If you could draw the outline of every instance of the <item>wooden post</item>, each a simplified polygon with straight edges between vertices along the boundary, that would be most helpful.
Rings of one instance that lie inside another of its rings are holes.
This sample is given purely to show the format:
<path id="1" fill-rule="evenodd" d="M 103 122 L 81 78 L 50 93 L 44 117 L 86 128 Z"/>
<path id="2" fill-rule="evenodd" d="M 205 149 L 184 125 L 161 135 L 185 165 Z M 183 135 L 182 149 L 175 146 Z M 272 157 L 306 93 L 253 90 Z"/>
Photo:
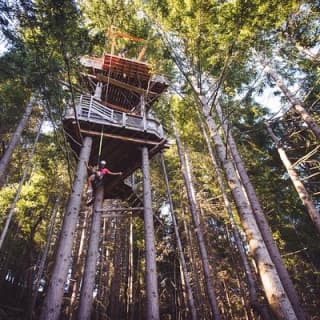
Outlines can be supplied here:
<path id="1" fill-rule="evenodd" d="M 64 292 L 64 287 L 68 272 L 71 262 L 73 239 L 79 218 L 79 211 L 81 203 L 82 192 L 87 172 L 86 163 L 89 159 L 92 145 L 92 137 L 85 137 L 83 141 L 83 145 L 81 150 L 76 173 L 72 188 L 72 192 L 68 204 L 63 224 L 63 228 L 61 233 L 59 245 L 56 255 L 56 259 L 52 275 L 47 294 L 45 298 L 40 317 L 40 320 L 58 320 L 59 318 Z"/>
<path id="2" fill-rule="evenodd" d="M 141 104 L 141 116 L 143 117 L 142 120 L 143 130 L 146 131 L 147 129 L 147 114 L 145 106 L 145 100 L 143 95 L 141 95 L 141 100 L 140 98 Z"/>
<path id="3" fill-rule="evenodd" d="M 158 290 L 157 279 L 156 262 L 155 241 L 153 219 L 152 204 L 151 193 L 149 159 L 148 148 L 144 146 L 142 149 L 142 168 L 143 174 L 144 196 L 144 224 L 145 240 L 146 262 L 146 282 L 147 304 L 147 312 L 146 319 L 151 320 L 159 320 L 159 305 Z"/>
<path id="4" fill-rule="evenodd" d="M 94 98 L 100 100 L 101 100 L 102 90 L 102 86 L 103 88 L 102 82 L 97 82 L 94 95 L 93 99 Z"/>
<path id="5" fill-rule="evenodd" d="M 88 119 L 90 119 L 92 107 L 93 101 L 93 96 L 91 95 L 90 99 L 89 108 L 88 115 Z"/>
<path id="6" fill-rule="evenodd" d="M 93 211 L 93 216 L 86 260 L 82 287 L 81 289 L 79 309 L 78 315 L 78 319 L 83 320 L 87 320 L 91 319 L 92 306 L 93 302 L 93 294 L 95 283 L 96 268 L 98 255 L 99 244 L 101 224 L 101 209 L 103 205 L 104 197 L 104 187 L 102 184 L 96 191 L 94 206 Z"/>

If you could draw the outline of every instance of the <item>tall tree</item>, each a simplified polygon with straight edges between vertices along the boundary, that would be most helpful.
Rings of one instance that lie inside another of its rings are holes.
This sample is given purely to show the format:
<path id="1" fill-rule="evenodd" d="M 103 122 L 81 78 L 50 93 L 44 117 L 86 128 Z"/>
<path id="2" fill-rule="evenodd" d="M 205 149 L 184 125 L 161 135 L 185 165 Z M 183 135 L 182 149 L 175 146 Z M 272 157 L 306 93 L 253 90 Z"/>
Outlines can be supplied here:
<path id="1" fill-rule="evenodd" d="M 93 293 L 95 285 L 96 272 L 98 256 L 99 244 L 100 240 L 101 222 L 101 211 L 103 207 L 104 195 L 104 190 L 102 185 L 96 191 L 96 193 L 93 210 L 93 217 L 92 221 L 88 247 L 81 290 L 78 314 L 78 319 L 91 319 L 91 317 L 93 306 Z"/>
<path id="2" fill-rule="evenodd" d="M 40 319 L 59 319 L 64 291 L 64 285 L 67 278 L 68 270 L 71 263 L 72 246 L 75 229 L 78 221 L 83 187 L 87 172 L 86 162 L 88 164 L 92 143 L 92 138 L 88 137 L 85 137 L 78 162 L 77 170 L 73 184 L 72 193 L 70 197 L 64 218 L 63 228 L 62 229 L 54 267 L 51 279 L 41 313 Z"/>
<path id="3" fill-rule="evenodd" d="M 31 150 L 29 156 L 28 162 L 27 162 L 23 172 L 23 175 L 20 181 L 14 200 L 13 200 L 3 229 L 0 238 L 0 251 L 1 249 L 4 241 L 7 234 L 10 223 L 14 214 L 15 207 L 19 198 L 22 187 L 26 179 L 28 172 L 30 168 L 31 160 L 34 154 L 36 146 L 40 136 L 42 123 L 44 118 L 44 116 L 38 127 L 38 131 Z"/>
<path id="4" fill-rule="evenodd" d="M 278 138 L 276 137 L 271 128 L 270 124 L 266 123 L 267 129 L 270 136 L 275 144 L 276 144 L 277 150 L 282 161 L 299 196 L 301 200 L 305 206 L 318 232 L 320 232 L 320 217 L 319 212 L 313 202 L 311 197 L 300 180 L 296 171 L 293 167 L 289 159 L 288 158 L 284 149 L 281 145 Z"/>
<path id="5" fill-rule="evenodd" d="M 179 256 L 182 269 L 183 275 L 187 290 L 187 297 L 189 305 L 189 307 L 192 319 L 195 320 L 198 318 L 196 309 L 194 299 L 187 268 L 186 263 L 184 256 L 183 250 L 177 223 L 174 211 L 173 203 L 169 185 L 168 177 L 164 159 L 162 152 L 161 154 L 161 163 L 167 190 L 171 216 L 177 243 Z"/>
<path id="6" fill-rule="evenodd" d="M 217 128 L 215 123 L 210 115 L 210 109 L 204 100 L 201 103 L 211 135 L 214 141 L 218 155 L 224 169 L 224 172 L 238 209 L 239 214 L 242 220 L 242 224 L 248 240 L 250 250 L 256 261 L 260 276 L 270 307 L 277 317 L 282 318 L 289 318 L 296 319 L 295 313 L 283 287 L 280 279 L 273 262 L 271 259 L 253 215 L 251 208 L 244 193 L 231 160 L 227 156 L 224 145 L 217 131 Z M 274 284 L 270 287 L 270 282 Z"/>
<path id="7" fill-rule="evenodd" d="M 32 111 L 34 103 L 34 100 L 32 99 L 27 106 L 23 115 L 14 133 L 13 134 L 8 147 L 7 147 L 5 152 L 0 161 L 0 188 L 2 187 L 5 182 L 5 179 L 8 165 L 14 150 L 21 137 L 21 135 L 27 123 Z"/>
<path id="8" fill-rule="evenodd" d="M 175 134 L 176 141 L 181 165 L 182 172 L 185 183 L 185 187 L 187 191 L 189 205 L 193 222 L 195 228 L 201 255 L 203 268 L 205 276 L 205 283 L 210 304 L 213 318 L 216 319 L 220 319 L 221 317 L 216 296 L 213 283 L 214 279 L 209 266 L 207 250 L 204 241 L 202 226 L 201 226 L 199 214 L 199 210 L 196 203 L 194 191 L 192 187 L 191 175 L 190 168 L 187 163 L 178 132 L 175 123 L 175 121 L 172 114 L 172 122 Z"/>

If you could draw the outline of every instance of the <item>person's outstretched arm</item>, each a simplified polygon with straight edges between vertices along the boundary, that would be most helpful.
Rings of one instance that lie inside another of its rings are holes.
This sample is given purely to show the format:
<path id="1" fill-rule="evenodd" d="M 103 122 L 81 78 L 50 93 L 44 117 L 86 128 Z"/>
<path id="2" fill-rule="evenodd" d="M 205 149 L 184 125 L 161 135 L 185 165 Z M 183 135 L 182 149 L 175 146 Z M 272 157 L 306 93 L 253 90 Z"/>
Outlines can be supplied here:
<path id="1" fill-rule="evenodd" d="M 113 175 L 121 175 L 124 173 L 120 171 L 121 172 L 113 172 L 109 170 L 108 169 L 108 174 Z"/>

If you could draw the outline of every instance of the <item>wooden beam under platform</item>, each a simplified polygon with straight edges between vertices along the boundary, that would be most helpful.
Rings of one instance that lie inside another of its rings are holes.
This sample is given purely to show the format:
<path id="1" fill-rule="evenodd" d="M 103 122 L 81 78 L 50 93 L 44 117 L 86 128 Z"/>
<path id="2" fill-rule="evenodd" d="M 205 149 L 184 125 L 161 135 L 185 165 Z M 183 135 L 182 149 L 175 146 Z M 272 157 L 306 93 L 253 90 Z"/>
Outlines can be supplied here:
<path id="1" fill-rule="evenodd" d="M 125 215 L 121 214 L 103 214 L 102 213 L 101 218 L 105 219 L 110 218 L 129 218 L 133 216 L 130 214 Z"/>
<path id="2" fill-rule="evenodd" d="M 95 210 L 98 212 L 117 212 L 134 211 L 139 211 L 145 209 L 142 207 L 126 207 L 122 208 L 118 208 L 108 209 Z"/>
<path id="3" fill-rule="evenodd" d="M 104 137 L 118 140 L 127 141 L 140 144 L 144 144 L 154 146 L 156 146 L 160 143 L 158 142 L 152 141 L 144 139 L 127 137 L 119 135 L 107 133 L 102 133 L 102 134 Z M 94 131 L 81 129 L 81 133 L 86 134 L 90 136 L 101 136 L 101 133 Z"/>
<path id="4" fill-rule="evenodd" d="M 160 94 L 158 93 L 140 88 L 136 87 L 120 81 L 118 80 L 113 79 L 113 78 L 102 75 L 94 75 L 82 73 L 84 75 L 90 78 L 91 78 L 95 79 L 99 81 L 108 82 L 118 87 L 120 87 L 136 93 L 140 95 L 144 95 L 142 94 L 153 96 L 157 96 Z"/>

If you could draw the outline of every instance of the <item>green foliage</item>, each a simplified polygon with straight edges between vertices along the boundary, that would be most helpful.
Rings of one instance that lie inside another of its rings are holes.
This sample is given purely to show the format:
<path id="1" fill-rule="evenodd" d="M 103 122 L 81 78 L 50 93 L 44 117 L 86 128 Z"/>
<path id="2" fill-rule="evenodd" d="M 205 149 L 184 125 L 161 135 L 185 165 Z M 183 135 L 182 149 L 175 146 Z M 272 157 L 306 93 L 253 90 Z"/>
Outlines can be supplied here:
<path id="1" fill-rule="evenodd" d="M 284 170 L 279 158 L 264 129 L 263 121 L 270 116 L 265 108 L 254 101 L 252 97 L 257 89 L 251 86 L 260 73 L 251 55 L 254 48 L 276 61 L 282 75 L 286 76 L 291 84 L 299 83 L 306 94 L 306 103 L 319 122 L 318 100 L 320 91 L 318 62 L 309 59 L 298 51 L 297 44 L 309 49 L 318 45 L 319 32 L 318 23 L 319 5 L 310 1 L 195 1 L 191 0 L 139 1 L 90 0 L 82 2 L 56 0 L 19 1 L 16 6 L 4 11 L 0 2 L 0 22 L 3 32 L 9 36 L 11 45 L 8 52 L 0 58 L 0 134 L 8 134 L 21 117 L 24 106 L 32 93 L 38 93 L 47 114 L 57 127 L 54 133 L 42 136 L 33 159 L 28 181 L 23 187 L 4 252 L 13 274 L 23 280 L 21 269 L 32 267 L 36 260 L 27 258 L 28 250 L 38 256 L 43 247 L 53 205 L 57 195 L 62 193 L 65 198 L 69 192 L 67 168 L 66 151 L 61 130 L 61 119 L 69 94 L 62 90 L 59 80 L 76 85 L 79 71 L 79 57 L 84 54 L 99 55 L 111 49 L 111 40 L 106 34 L 114 25 L 119 31 L 148 40 L 146 58 L 154 73 L 168 74 L 173 87 L 152 107 L 168 131 L 170 148 L 164 151 L 175 210 L 189 268 L 191 263 L 189 239 L 184 226 L 194 235 L 182 174 L 172 132 L 170 112 L 174 114 L 184 146 L 188 153 L 193 170 L 193 180 L 205 230 L 210 262 L 217 271 L 219 297 L 225 297 L 224 286 L 231 296 L 233 318 L 242 318 L 243 306 L 237 293 L 240 270 L 233 267 L 240 265 L 232 240 L 227 234 L 228 223 L 210 157 L 199 124 L 196 101 L 186 81 L 177 71 L 172 55 L 191 66 L 186 72 L 201 85 L 204 92 L 212 88 L 202 80 L 207 76 L 219 81 L 219 99 L 248 171 L 290 272 L 311 313 L 316 314 L 319 283 L 319 239 Z M 152 166 L 153 209 L 159 219 L 156 223 L 159 280 L 161 293 L 161 309 L 164 314 L 175 308 L 173 301 L 182 290 L 174 236 L 170 216 L 161 216 L 168 202 L 159 160 L 155 157 Z M 35 114 L 23 139 L 10 164 L 8 185 L 0 191 L 0 223 L 3 225 L 26 161 L 38 114 Z M 285 141 L 291 157 L 300 157 L 311 150 L 316 142 L 314 136 L 308 131 L 304 130 Z M 144 244 L 142 219 L 134 219 L 134 260 L 139 269 L 138 280 L 142 282 L 145 263 L 143 256 Z M 304 123 L 292 121 L 297 115 L 288 113 L 277 126 L 276 133 L 286 140 L 295 128 L 302 129 Z M 128 49 L 128 58 L 136 57 L 144 44 L 117 37 L 116 54 L 123 46 Z M 311 165 L 300 166 L 301 175 L 306 176 L 311 172 Z M 10 12 L 15 12 L 15 28 L 8 26 Z M 314 193 L 319 182 L 317 177 L 308 180 Z M 195 264 L 199 265 L 199 252 L 194 244 Z M 267 79 L 262 79 L 261 88 L 273 83 Z M 142 288 L 140 298 L 145 299 L 145 288 Z M 320 162 L 315 155 L 313 164 Z M 164 31 L 166 40 L 158 30 Z M 200 282 L 203 276 L 199 268 Z M 243 100 L 240 96 L 248 91 Z M 304 80 L 297 81 L 297 75 Z"/>

